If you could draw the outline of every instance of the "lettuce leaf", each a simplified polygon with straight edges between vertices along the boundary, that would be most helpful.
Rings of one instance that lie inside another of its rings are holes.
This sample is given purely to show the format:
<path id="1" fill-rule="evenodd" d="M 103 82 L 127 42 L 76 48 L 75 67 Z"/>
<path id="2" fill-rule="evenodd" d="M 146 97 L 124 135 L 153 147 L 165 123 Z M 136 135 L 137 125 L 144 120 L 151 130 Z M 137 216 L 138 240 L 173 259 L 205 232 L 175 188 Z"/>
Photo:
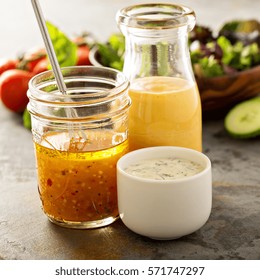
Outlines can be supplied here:
<path id="1" fill-rule="evenodd" d="M 102 65 L 110 67 L 117 69 L 121 71 L 123 69 L 124 59 L 125 45 L 125 41 L 124 36 L 120 33 L 113 33 L 109 38 L 107 43 L 103 44 L 104 43 L 99 43 L 97 44 L 98 50 L 100 54 L 100 57 Z"/>
<path id="2" fill-rule="evenodd" d="M 51 23 L 47 21 L 46 23 L 53 45 L 60 67 L 72 66 L 76 65 L 77 61 L 77 45 L 73 42 L 61 31 L 55 26 Z M 51 67 L 49 64 L 49 68 L 51 69 Z"/>
<path id="3" fill-rule="evenodd" d="M 24 127 L 30 130 L 31 128 L 31 118 L 30 114 L 26 108 L 25 111 L 23 113 L 23 123 Z"/>
<path id="4" fill-rule="evenodd" d="M 214 57 L 214 56 L 210 55 L 212 56 L 201 58 L 197 63 L 193 64 L 194 69 L 198 77 L 209 77 L 207 78 L 213 77 L 220 76 L 224 74 L 223 68 L 222 67 Z"/>
<path id="5" fill-rule="evenodd" d="M 193 67 L 194 72 L 197 77 L 212 77 L 219 76 L 245 70 L 260 64 L 260 49 L 259 45 L 255 42 L 250 44 L 244 45 L 242 41 L 238 41 L 233 44 L 229 39 L 224 36 L 220 36 L 214 41 L 203 44 L 199 42 L 195 45 L 195 41 L 190 45 L 190 49 L 191 59 Z"/>
<path id="6" fill-rule="evenodd" d="M 243 65 L 244 68 L 249 68 L 252 66 L 250 65 L 255 65 L 260 63 L 260 52 L 259 47 L 257 43 L 253 43 L 244 47 L 241 53 L 240 61 L 241 65 Z"/>
<path id="7" fill-rule="evenodd" d="M 228 65 L 229 65 L 232 63 L 232 59 L 234 61 L 238 60 L 239 62 L 239 52 L 238 48 L 236 49 L 232 46 L 231 42 L 225 37 L 224 36 L 220 36 L 217 40 L 217 43 L 221 48 L 223 52 L 221 61 L 225 64 Z"/>
<path id="8" fill-rule="evenodd" d="M 225 37 L 224 36 L 220 36 L 217 41 L 223 52 L 223 56 L 221 60 L 222 63 L 238 70 L 243 70 L 248 69 L 254 65 L 258 64 L 260 61 L 260 52 L 259 47 L 257 43 L 253 43 L 245 46 L 244 45 L 243 43 L 239 41 L 232 45 L 230 41 Z"/>

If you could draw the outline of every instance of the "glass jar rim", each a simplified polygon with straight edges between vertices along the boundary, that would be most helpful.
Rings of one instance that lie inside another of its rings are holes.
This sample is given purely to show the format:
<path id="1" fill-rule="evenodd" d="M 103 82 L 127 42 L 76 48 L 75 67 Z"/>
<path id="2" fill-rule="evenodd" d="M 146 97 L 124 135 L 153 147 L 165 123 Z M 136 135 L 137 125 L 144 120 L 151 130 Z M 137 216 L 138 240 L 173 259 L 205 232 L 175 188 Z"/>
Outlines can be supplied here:
<path id="1" fill-rule="evenodd" d="M 29 99 L 37 100 L 41 102 L 52 103 L 58 103 L 62 102 L 67 103 L 85 103 L 84 98 L 88 100 L 94 97 L 97 98 L 102 98 L 107 96 L 107 90 L 100 91 L 96 93 L 91 94 L 87 93 L 74 94 L 72 95 L 62 94 L 58 89 L 54 74 L 52 70 L 49 70 L 33 76 L 29 82 L 28 95 Z M 76 74 L 77 70 L 78 71 L 86 72 L 87 73 L 92 71 L 92 75 L 88 78 L 103 80 L 104 83 L 115 85 L 109 89 L 109 96 L 114 97 L 125 91 L 129 86 L 129 81 L 123 73 L 118 70 L 111 68 L 107 67 L 91 66 L 70 66 L 61 68 L 63 75 L 65 84 L 67 79 L 73 79 L 73 76 L 67 75 L 71 73 L 77 75 L 74 77 L 81 77 Z M 51 86 L 56 87 L 56 90 L 53 92 L 48 92 L 41 89 L 44 85 L 52 81 Z"/>
<path id="2" fill-rule="evenodd" d="M 189 29 L 192 30 L 195 24 L 196 15 L 193 9 L 187 6 L 177 4 L 165 3 L 146 3 L 142 4 L 134 5 L 126 7 L 118 11 L 116 17 L 118 25 L 123 25 L 129 27 L 147 29 L 167 29 L 179 27 L 184 26 L 188 26 Z"/>
<path id="3" fill-rule="evenodd" d="M 101 119 L 104 120 L 118 116 L 128 110 L 131 103 L 128 95 L 129 81 L 123 73 L 115 69 L 107 67 L 81 66 L 74 66 L 70 67 L 65 67 L 61 69 L 62 71 L 68 94 L 62 94 L 59 90 L 54 75 L 53 71 L 45 71 L 35 76 L 30 80 L 27 94 L 29 98 L 29 102 L 27 108 L 30 114 L 38 118 L 54 122 L 65 122 L 69 121 L 74 122 L 84 122 L 92 120 L 97 116 Z"/>

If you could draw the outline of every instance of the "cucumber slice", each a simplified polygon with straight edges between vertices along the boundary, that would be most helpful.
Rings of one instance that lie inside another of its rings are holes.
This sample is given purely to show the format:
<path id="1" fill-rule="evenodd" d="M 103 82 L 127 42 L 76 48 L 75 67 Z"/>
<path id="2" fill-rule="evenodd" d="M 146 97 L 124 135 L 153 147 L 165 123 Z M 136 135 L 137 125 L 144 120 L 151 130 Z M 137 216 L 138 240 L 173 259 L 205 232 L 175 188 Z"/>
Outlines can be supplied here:
<path id="1" fill-rule="evenodd" d="M 230 135 L 237 138 L 249 138 L 254 137 L 260 135 L 260 96 L 251 99 L 238 104 L 232 109 L 229 112 L 225 118 L 224 123 L 225 128 Z"/>

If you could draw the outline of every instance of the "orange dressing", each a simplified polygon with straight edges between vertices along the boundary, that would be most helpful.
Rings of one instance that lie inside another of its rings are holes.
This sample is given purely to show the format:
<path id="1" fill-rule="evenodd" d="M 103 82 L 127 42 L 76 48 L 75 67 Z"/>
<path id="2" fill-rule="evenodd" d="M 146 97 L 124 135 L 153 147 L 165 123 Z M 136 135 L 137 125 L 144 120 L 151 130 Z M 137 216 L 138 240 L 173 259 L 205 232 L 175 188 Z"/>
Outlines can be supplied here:
<path id="1" fill-rule="evenodd" d="M 201 106 L 199 94 L 196 84 L 180 78 L 152 76 L 152 77 L 139 78 L 133 81 L 130 88 L 129 94 L 132 100 L 132 104 L 130 108 L 129 117 L 129 140 L 130 150 L 135 150 L 144 147 L 166 145 L 188 147 L 200 151 L 202 150 L 202 133 Z"/>
<path id="2" fill-rule="evenodd" d="M 57 221 L 81 222 L 96 221 L 110 217 L 115 217 L 118 215 L 117 200 L 116 175 L 116 164 L 119 158 L 128 151 L 128 145 L 127 140 L 121 143 L 115 138 L 111 132 L 98 131 L 87 134 L 89 140 L 84 140 L 80 137 L 70 141 L 68 133 L 47 133 L 43 138 L 40 144 L 35 143 L 36 156 L 38 171 L 38 179 L 39 191 L 45 213 L 51 218 Z M 109 146 L 111 148 L 103 148 Z"/>

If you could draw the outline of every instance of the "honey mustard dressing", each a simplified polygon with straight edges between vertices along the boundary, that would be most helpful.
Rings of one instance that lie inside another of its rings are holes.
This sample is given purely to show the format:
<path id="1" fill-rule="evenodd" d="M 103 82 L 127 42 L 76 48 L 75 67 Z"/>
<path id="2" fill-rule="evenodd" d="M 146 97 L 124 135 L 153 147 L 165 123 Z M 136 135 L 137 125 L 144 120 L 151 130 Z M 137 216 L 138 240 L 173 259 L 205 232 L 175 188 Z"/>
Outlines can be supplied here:
<path id="1" fill-rule="evenodd" d="M 130 88 L 129 92 L 132 102 L 129 114 L 129 144 L 131 150 L 152 146 L 170 145 L 171 146 L 180 146 L 193 149 L 200 151 L 202 150 L 202 133 L 201 110 L 201 105 L 198 90 L 196 84 L 180 78 L 170 77 L 148 77 L 134 80 Z"/>

